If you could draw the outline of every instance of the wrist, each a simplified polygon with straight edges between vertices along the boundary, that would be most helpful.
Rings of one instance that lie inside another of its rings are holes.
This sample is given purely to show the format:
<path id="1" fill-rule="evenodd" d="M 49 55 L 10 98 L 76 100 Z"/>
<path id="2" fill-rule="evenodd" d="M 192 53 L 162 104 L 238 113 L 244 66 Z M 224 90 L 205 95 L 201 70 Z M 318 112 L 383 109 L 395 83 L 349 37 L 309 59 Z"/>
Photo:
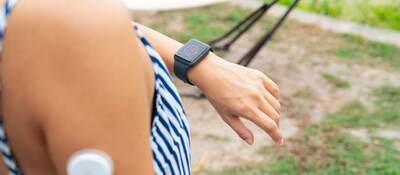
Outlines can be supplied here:
<path id="1" fill-rule="evenodd" d="M 195 39 L 189 39 L 191 40 L 187 41 L 185 45 L 178 50 L 174 56 L 175 60 L 174 65 L 174 72 L 177 77 L 178 78 L 188 84 L 195 85 L 190 80 L 188 74 L 188 72 L 192 69 L 198 64 L 204 61 L 205 58 L 207 58 L 212 50 L 212 48 L 207 44 Z"/>
<path id="2" fill-rule="evenodd" d="M 187 75 L 189 80 L 196 86 L 202 90 L 204 86 L 207 78 L 208 77 L 212 76 L 212 71 L 221 64 L 224 60 L 220 58 L 216 55 L 214 53 L 210 52 L 203 60 L 190 69 L 188 70 Z"/>

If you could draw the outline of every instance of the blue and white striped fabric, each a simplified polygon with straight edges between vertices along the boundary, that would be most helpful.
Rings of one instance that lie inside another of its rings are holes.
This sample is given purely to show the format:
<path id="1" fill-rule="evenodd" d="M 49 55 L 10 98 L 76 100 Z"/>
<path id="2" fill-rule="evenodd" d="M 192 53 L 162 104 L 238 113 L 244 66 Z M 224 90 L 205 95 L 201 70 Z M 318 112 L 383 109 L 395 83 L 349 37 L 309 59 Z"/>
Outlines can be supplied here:
<path id="1" fill-rule="evenodd" d="M 156 80 L 155 83 L 155 96 L 154 100 L 155 109 L 153 110 L 153 114 L 151 130 L 151 148 L 153 152 L 154 164 L 156 174 L 188 175 L 191 174 L 190 136 L 188 123 L 185 114 L 179 95 L 171 77 L 165 64 L 158 53 L 154 50 L 144 36 L 140 31 L 137 26 L 133 26 L 137 35 L 145 47 L 152 61 Z"/>
<path id="2" fill-rule="evenodd" d="M 3 43 L 3 37 L 6 27 L 7 23 L 7 19 L 12 9 L 16 3 L 16 0 L 6 0 L 2 5 L 0 15 L 0 52 L 1 54 Z"/>
<path id="3" fill-rule="evenodd" d="M 19 175 L 21 174 L 18 167 L 16 163 L 12 152 L 8 144 L 8 141 L 4 131 L 5 131 L 4 128 L 3 123 L 4 122 L 0 121 L 0 151 L 1 151 L 4 162 L 9 172 L 9 175 Z"/>
<path id="4" fill-rule="evenodd" d="M 190 138 L 189 128 L 184 109 L 180 98 L 176 88 L 173 83 L 173 80 L 164 62 L 160 56 L 152 47 L 140 31 L 137 26 L 133 25 L 133 28 L 136 34 L 144 46 L 153 64 L 153 68 L 155 76 L 155 90 L 152 115 L 151 131 L 151 135 L 150 139 L 151 143 L 151 149 L 153 153 L 153 165 L 155 174 L 160 175 L 191 175 L 191 169 Z M 8 143 L 2 121 L 0 121 L 0 151 L 2 152 L 4 161 L 9 171 L 9 175 L 21 175 L 22 173 L 18 167 Z M 5 28 L 6 30 L 7 18 L 12 8 L 15 4 L 17 0 L 7 0 L 1 9 L 0 24 L 0 49 L 1 49 Z"/>

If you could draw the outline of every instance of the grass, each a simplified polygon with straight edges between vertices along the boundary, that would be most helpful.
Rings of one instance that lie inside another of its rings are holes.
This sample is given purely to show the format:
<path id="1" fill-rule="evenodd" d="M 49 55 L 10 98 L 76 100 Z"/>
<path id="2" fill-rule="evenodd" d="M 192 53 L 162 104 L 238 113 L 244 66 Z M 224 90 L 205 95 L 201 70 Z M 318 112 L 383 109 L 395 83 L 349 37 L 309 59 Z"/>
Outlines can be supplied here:
<path id="1" fill-rule="evenodd" d="M 358 138 L 347 133 L 345 128 L 352 127 L 364 127 L 368 128 L 387 127 L 391 126 L 396 127 L 400 126 L 400 87 L 386 85 L 375 88 L 371 93 L 374 97 L 373 102 L 377 108 L 374 110 L 368 110 L 364 105 L 359 102 L 353 102 L 346 105 L 336 113 L 328 115 L 322 123 L 318 124 L 304 124 L 302 131 L 287 141 L 287 143 L 284 147 L 272 146 L 265 147 L 258 152 L 265 157 L 266 161 L 255 164 L 250 162 L 218 172 L 206 172 L 211 175 L 273 175 L 277 174 L 284 175 L 350 175 L 354 174 L 373 175 L 400 175 L 400 151 L 395 145 L 395 140 L 386 139 L 380 137 L 370 136 L 370 142 L 363 141 Z"/>
<path id="2" fill-rule="evenodd" d="M 166 34 L 182 42 L 184 42 L 194 37 L 201 40 L 206 41 L 213 39 L 225 33 L 245 16 L 251 12 L 247 9 L 241 8 L 228 5 L 223 6 L 219 5 L 217 6 L 213 6 L 196 9 L 187 10 L 176 12 L 178 13 L 182 13 L 184 17 L 181 22 L 182 22 L 183 28 L 180 30 L 165 31 Z M 168 15 L 168 19 L 164 19 L 163 21 L 168 21 L 175 18 L 177 16 L 170 16 L 172 12 L 163 12 L 160 16 Z M 167 25 L 160 25 L 156 23 L 151 26 L 164 32 L 163 28 Z"/>
<path id="3" fill-rule="evenodd" d="M 400 0 L 301 0 L 297 8 L 307 11 L 321 14 L 338 18 L 351 21 L 357 22 L 369 25 L 374 26 L 395 30 L 400 30 Z M 283 5 L 287 5 L 291 4 L 292 0 L 280 0 L 279 3 Z M 264 2 L 271 2 L 271 0 L 264 0 Z"/>
<path id="4" fill-rule="evenodd" d="M 324 73 L 321 73 L 321 75 L 324 79 L 335 87 L 335 88 L 339 88 L 343 89 L 348 88 L 350 87 L 350 83 L 348 81 L 340 79 L 340 78 L 332 74 L 326 72 L 322 72 Z"/>
<path id="5" fill-rule="evenodd" d="M 323 123 L 316 125 L 310 125 L 305 127 L 303 132 L 293 139 L 289 140 L 289 144 L 284 147 L 278 147 L 272 146 L 263 148 L 263 155 L 268 159 L 266 162 L 257 164 L 248 164 L 218 172 L 210 172 L 209 175 L 273 175 L 277 174 L 284 175 L 335 175 L 339 174 L 344 175 L 360 174 L 367 175 L 381 174 L 390 175 L 398 175 L 400 172 L 400 151 L 394 146 L 394 141 L 375 137 L 371 138 L 372 143 L 366 143 L 347 133 L 339 126 L 328 123 Z"/>
<path id="6" fill-rule="evenodd" d="M 297 97 L 307 100 L 311 100 L 309 99 L 313 98 L 314 95 L 311 89 L 307 88 L 303 89 L 302 89 L 294 94 L 293 93 L 293 97 Z"/>
<path id="7" fill-rule="evenodd" d="M 361 51 L 358 49 L 353 47 L 349 47 L 339 46 L 340 47 L 336 48 L 335 53 L 338 57 L 347 58 L 356 58 L 361 56 Z"/>
<path id="8" fill-rule="evenodd" d="M 339 35 L 350 44 L 353 46 L 358 45 L 358 46 L 362 46 L 359 50 L 365 49 L 362 51 L 366 51 L 369 55 L 376 57 L 380 57 L 384 59 L 390 60 L 395 58 L 399 56 L 399 50 L 393 45 L 385 43 L 370 41 L 367 40 L 359 36 L 352 35 L 348 34 Z"/>
<path id="9" fill-rule="evenodd" d="M 400 49 L 393 45 L 379 42 L 370 41 L 358 36 L 346 34 L 340 34 L 339 36 L 344 43 L 333 48 L 333 51 L 337 57 L 349 59 L 363 63 L 365 63 L 370 65 L 385 64 L 395 69 L 400 70 Z"/>
<path id="10" fill-rule="evenodd" d="M 362 103 L 358 101 L 354 101 L 346 105 L 339 111 L 334 114 L 327 115 L 327 120 L 334 123 L 344 127 L 353 128 L 365 127 L 368 128 L 384 128 L 400 126 L 400 87 L 396 87 L 388 85 L 385 85 L 374 89 L 373 94 L 375 97 L 374 101 L 376 109 L 372 110 L 368 110 Z"/>

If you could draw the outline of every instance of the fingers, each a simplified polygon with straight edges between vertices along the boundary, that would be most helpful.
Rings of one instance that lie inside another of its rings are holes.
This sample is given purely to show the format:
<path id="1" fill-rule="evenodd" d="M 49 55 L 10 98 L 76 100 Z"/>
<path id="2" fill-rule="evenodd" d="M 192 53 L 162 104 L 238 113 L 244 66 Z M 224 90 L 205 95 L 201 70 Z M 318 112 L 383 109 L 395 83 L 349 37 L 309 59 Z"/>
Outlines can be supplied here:
<path id="1" fill-rule="evenodd" d="M 284 143 L 283 135 L 282 134 L 278 126 L 274 120 L 270 118 L 270 117 L 260 110 L 255 108 L 249 114 L 249 115 L 248 119 L 252 121 L 254 123 L 259 127 L 265 131 L 275 142 L 281 145 Z"/>
<path id="2" fill-rule="evenodd" d="M 263 98 L 260 101 L 259 107 L 258 108 L 263 112 L 269 116 L 276 124 L 278 127 L 279 129 L 279 124 L 280 116 L 279 112 L 273 107 L 267 99 Z M 273 98 L 270 94 L 269 95 Z"/>
<path id="3" fill-rule="evenodd" d="M 279 128 L 279 121 L 281 109 L 281 107 L 280 103 L 277 98 L 279 98 L 279 87 L 272 80 L 265 76 L 264 77 L 264 86 L 267 90 L 263 93 L 264 98 L 263 98 L 259 100 L 259 104 L 258 106 L 260 110 L 266 114 L 272 119 L 276 122 L 276 123 Z"/>
<path id="4" fill-rule="evenodd" d="M 238 117 L 234 116 L 230 116 L 228 117 L 224 117 L 224 121 L 236 132 L 239 136 L 240 137 L 250 145 L 252 145 L 254 142 L 254 138 L 253 134 L 250 129 L 247 128 L 244 124 Z"/>
<path id="5" fill-rule="evenodd" d="M 281 111 L 281 106 L 279 101 L 273 96 L 268 92 L 267 91 L 263 91 L 265 92 L 263 96 L 264 96 L 264 97 L 267 101 L 273 108 L 279 115 Z"/>
<path id="6" fill-rule="evenodd" d="M 278 99 L 280 97 L 279 90 L 279 86 L 269 78 L 263 74 L 262 79 L 264 87 L 269 91 L 271 95 Z"/>

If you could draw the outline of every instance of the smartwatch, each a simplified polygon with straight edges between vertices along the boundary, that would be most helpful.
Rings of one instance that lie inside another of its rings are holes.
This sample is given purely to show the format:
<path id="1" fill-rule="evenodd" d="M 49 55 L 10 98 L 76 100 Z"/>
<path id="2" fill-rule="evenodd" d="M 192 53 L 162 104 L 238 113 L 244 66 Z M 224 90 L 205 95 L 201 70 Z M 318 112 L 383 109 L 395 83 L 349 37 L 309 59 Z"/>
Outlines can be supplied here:
<path id="1" fill-rule="evenodd" d="M 174 67 L 174 72 L 177 77 L 186 83 L 193 85 L 189 80 L 187 74 L 188 70 L 194 66 L 207 56 L 212 49 L 209 45 L 198 40 L 194 39 L 190 39 L 183 47 L 178 50 L 174 57 L 175 58 Z"/>

